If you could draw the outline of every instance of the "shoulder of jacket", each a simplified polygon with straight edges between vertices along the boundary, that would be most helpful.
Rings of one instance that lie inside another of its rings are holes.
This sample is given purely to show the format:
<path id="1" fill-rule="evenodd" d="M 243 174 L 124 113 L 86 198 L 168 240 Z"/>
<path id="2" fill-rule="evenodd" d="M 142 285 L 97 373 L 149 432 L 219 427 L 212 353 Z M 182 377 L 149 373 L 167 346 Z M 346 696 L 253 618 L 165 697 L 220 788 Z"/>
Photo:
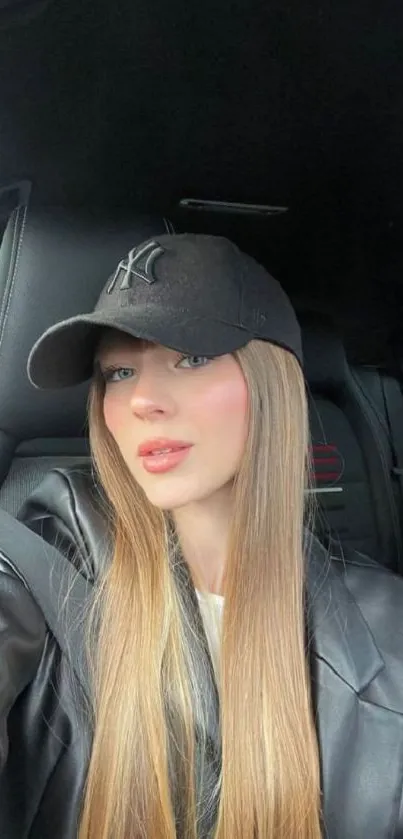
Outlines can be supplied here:
<path id="1" fill-rule="evenodd" d="M 343 547 L 340 556 L 332 555 L 313 535 L 309 533 L 308 587 L 314 597 L 320 592 L 336 601 L 337 609 L 341 606 L 342 599 L 346 613 L 352 608 L 358 607 L 373 632 L 375 632 L 393 624 L 398 632 L 403 631 L 403 577 L 397 575 L 371 557 L 351 548 Z"/>
<path id="2" fill-rule="evenodd" d="M 48 542 L 58 548 L 76 567 L 87 579 L 92 580 L 97 572 L 97 568 L 108 552 L 111 516 L 110 509 L 90 464 L 86 465 L 81 464 L 65 468 L 57 468 L 49 471 L 24 503 L 18 514 L 18 519 Z"/>
<path id="3" fill-rule="evenodd" d="M 305 536 L 310 556 L 314 560 L 313 564 L 318 575 L 318 569 L 325 574 L 329 571 L 357 595 L 371 591 L 380 596 L 395 595 L 398 601 L 403 597 L 403 577 L 396 574 L 374 558 L 367 555 L 362 552 L 346 546 L 341 546 L 339 555 L 333 554 L 323 546 L 315 536 L 307 531 Z"/>
<path id="4" fill-rule="evenodd" d="M 403 627 L 403 577 L 395 573 L 372 558 L 358 551 L 348 550 L 343 557 L 332 557 L 332 563 L 341 575 L 345 584 L 361 609 L 366 613 L 371 606 L 375 618 L 375 612 L 378 620 L 390 625 L 390 621 L 394 620 L 397 628 Z"/>

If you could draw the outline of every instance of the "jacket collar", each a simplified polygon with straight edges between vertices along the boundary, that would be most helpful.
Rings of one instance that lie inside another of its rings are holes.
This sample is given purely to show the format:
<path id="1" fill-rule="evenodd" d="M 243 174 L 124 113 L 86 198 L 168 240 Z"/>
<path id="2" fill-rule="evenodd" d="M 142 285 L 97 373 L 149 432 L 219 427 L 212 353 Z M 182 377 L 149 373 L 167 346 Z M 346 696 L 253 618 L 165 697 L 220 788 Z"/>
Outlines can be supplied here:
<path id="1" fill-rule="evenodd" d="M 309 534 L 309 545 L 307 567 L 307 629 L 311 655 L 325 662 L 358 694 L 362 693 L 384 667 L 384 662 L 370 629 L 355 599 L 349 590 L 346 579 L 346 563 L 331 558 L 323 546 L 313 535 Z"/>

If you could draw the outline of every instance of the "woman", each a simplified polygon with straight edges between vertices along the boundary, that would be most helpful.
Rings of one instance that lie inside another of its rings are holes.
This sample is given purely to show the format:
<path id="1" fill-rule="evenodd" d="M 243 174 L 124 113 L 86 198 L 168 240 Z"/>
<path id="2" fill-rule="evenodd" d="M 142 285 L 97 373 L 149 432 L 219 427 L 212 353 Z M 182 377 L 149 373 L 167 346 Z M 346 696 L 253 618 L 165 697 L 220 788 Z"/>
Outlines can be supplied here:
<path id="1" fill-rule="evenodd" d="M 330 559 L 304 528 L 309 466 L 309 433 L 299 328 L 292 307 L 278 284 L 252 259 L 221 237 L 164 236 L 133 249 L 109 280 L 94 311 L 53 326 L 34 346 L 29 361 L 29 376 L 36 387 L 64 387 L 92 378 L 89 408 L 89 432 L 96 479 L 77 471 L 51 473 L 23 508 L 22 519 L 61 547 L 83 575 L 94 582 L 95 598 L 83 621 L 91 670 L 91 694 L 87 702 L 27 590 L 8 562 L 0 566 L 0 618 L 7 627 L 0 668 L 1 757 L 0 826 L 6 839 L 74 839 L 175 839 L 269 839 L 384 839 L 403 836 L 403 671 L 401 652 L 402 582 L 358 554 L 349 564 Z"/>

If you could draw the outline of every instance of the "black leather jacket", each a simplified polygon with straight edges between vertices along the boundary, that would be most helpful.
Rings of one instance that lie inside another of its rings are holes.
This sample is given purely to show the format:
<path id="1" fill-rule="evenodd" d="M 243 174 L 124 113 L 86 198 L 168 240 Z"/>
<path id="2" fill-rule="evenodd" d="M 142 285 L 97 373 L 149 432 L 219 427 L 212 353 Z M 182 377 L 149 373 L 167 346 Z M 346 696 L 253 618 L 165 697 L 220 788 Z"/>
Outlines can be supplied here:
<path id="1" fill-rule="evenodd" d="M 309 557 L 308 583 L 310 632 L 313 636 L 310 663 L 321 760 L 325 836 L 331 839 L 403 839 L 403 581 L 359 554 L 345 562 L 335 559 L 330 562 L 317 544 Z M 46 626 L 42 614 L 10 561 L 2 554 L 0 539 L 0 839 L 75 839 L 90 746 L 88 732 L 77 701 L 78 687 L 67 661 Z M 102 517 L 94 495 L 89 471 L 81 468 L 75 471 L 57 470 L 49 474 L 24 507 L 23 518 L 33 528 L 71 557 L 74 551 L 79 571 L 91 579 L 98 570 L 87 557 L 96 557 L 103 530 Z"/>

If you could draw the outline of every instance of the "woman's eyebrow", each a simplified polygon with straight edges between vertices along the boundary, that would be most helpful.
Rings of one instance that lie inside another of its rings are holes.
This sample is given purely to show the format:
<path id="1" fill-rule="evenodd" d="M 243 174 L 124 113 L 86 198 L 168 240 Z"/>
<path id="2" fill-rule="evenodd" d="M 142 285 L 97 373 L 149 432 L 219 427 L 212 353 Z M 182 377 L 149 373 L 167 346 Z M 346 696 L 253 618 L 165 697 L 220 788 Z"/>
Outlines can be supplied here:
<path id="1" fill-rule="evenodd" d="M 98 348 L 94 356 L 94 363 L 106 360 L 112 356 L 114 358 L 118 354 L 127 354 L 136 355 L 140 354 L 146 350 L 156 352 L 160 347 L 159 345 L 152 342 L 139 340 L 130 344 L 124 344 L 126 343 L 111 345 L 105 345 Z"/>
<path id="2" fill-rule="evenodd" d="M 119 354 L 120 356 L 121 350 L 116 349 L 109 348 L 111 349 L 101 349 L 95 353 L 94 360 L 94 364 L 101 365 L 107 365 L 113 361 L 115 361 Z"/>

